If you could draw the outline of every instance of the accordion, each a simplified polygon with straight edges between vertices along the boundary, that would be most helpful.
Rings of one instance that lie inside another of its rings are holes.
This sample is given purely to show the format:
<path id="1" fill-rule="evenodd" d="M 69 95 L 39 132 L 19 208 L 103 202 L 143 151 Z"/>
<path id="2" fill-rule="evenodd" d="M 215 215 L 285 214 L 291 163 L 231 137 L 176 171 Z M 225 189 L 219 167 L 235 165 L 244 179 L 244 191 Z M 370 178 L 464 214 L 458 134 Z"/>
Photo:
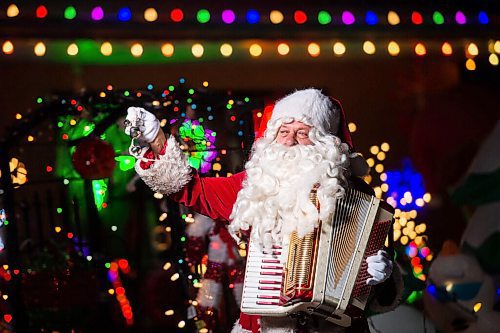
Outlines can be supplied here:
<path id="1" fill-rule="evenodd" d="M 351 318 L 361 315 L 368 300 L 371 288 L 366 282 L 368 277 L 366 258 L 377 253 L 383 247 L 391 225 L 394 209 L 389 205 L 373 196 L 351 189 L 346 189 L 344 197 L 337 200 L 335 211 L 327 221 L 322 221 L 314 231 L 301 238 L 294 232 L 281 244 L 275 245 L 270 249 L 263 249 L 259 243 L 252 240 L 256 231 L 252 229 L 248 250 L 241 306 L 242 313 L 267 316 L 284 316 L 304 313 L 317 316 L 341 326 L 347 327 L 351 325 Z"/>

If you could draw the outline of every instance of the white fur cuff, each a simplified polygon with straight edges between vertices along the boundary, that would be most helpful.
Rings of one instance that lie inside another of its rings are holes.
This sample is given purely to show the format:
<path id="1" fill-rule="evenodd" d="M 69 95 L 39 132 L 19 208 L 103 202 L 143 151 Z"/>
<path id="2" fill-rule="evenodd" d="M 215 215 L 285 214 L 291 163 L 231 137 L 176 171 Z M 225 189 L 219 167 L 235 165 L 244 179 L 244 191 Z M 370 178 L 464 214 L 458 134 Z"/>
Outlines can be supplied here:
<path id="1" fill-rule="evenodd" d="M 140 160 L 137 160 L 135 166 L 135 170 L 142 179 L 153 191 L 168 195 L 178 192 L 191 180 L 191 169 L 184 154 L 173 136 L 168 138 L 165 154 L 160 156 L 149 169 L 142 169 L 140 165 Z"/>

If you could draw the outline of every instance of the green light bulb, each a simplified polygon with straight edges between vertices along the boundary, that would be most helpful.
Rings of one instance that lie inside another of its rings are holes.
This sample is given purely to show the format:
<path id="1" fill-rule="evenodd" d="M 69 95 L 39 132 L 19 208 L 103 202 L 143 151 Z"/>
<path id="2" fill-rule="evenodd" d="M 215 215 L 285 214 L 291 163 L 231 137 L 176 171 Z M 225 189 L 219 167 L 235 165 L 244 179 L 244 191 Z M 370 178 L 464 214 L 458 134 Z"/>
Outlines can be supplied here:
<path id="1" fill-rule="evenodd" d="M 77 14 L 76 11 L 75 7 L 71 6 L 69 6 L 65 9 L 64 13 L 64 17 L 69 20 L 71 20 L 75 18 Z"/>
<path id="2" fill-rule="evenodd" d="M 210 15 L 209 11 L 205 9 L 202 9 L 197 12 L 197 19 L 199 23 L 206 23 L 210 21 Z"/>
<path id="3" fill-rule="evenodd" d="M 318 14 L 318 22 L 323 25 L 325 25 L 331 23 L 332 19 L 331 14 L 326 11 L 320 11 Z"/>

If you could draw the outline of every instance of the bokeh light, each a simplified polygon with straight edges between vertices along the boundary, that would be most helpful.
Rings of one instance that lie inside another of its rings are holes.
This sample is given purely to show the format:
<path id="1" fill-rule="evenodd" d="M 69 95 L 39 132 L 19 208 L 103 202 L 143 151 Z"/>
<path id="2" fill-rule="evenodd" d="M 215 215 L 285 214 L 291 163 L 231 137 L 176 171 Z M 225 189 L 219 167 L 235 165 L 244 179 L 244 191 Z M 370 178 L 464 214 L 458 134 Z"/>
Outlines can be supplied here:
<path id="1" fill-rule="evenodd" d="M 45 55 L 46 53 L 46 47 L 44 43 L 43 42 L 39 42 L 35 44 L 34 48 L 34 52 L 36 56 L 40 57 Z"/>
<path id="2" fill-rule="evenodd" d="M 14 46 L 12 42 L 8 40 L 4 42 L 2 46 L 2 50 L 4 54 L 9 55 L 13 53 L 14 51 Z"/>
<path id="3" fill-rule="evenodd" d="M 289 54 L 290 50 L 290 48 L 288 44 L 284 43 L 280 43 L 277 47 L 277 53 L 283 56 Z"/>
<path id="4" fill-rule="evenodd" d="M 363 50 L 366 54 L 371 55 L 375 54 L 376 50 L 376 48 L 373 42 L 369 41 L 365 41 L 363 44 Z"/>
<path id="5" fill-rule="evenodd" d="M 161 50 L 162 54 L 166 57 L 172 57 L 174 53 L 175 49 L 173 44 L 169 43 L 166 43 L 162 45 Z"/>
<path id="6" fill-rule="evenodd" d="M 148 22 L 153 22 L 157 20 L 158 18 L 158 13 L 155 8 L 147 8 L 144 12 L 144 19 Z"/>
<path id="7" fill-rule="evenodd" d="M 181 22 L 183 19 L 184 18 L 184 14 L 182 10 L 178 8 L 176 8 L 172 10 L 170 14 L 170 17 L 173 22 Z"/>
<path id="8" fill-rule="evenodd" d="M 332 19 L 331 15 L 329 12 L 322 10 L 323 11 L 319 11 L 318 16 L 318 21 L 321 25 L 325 25 L 331 23 Z"/>
<path id="9" fill-rule="evenodd" d="M 203 56 L 204 52 L 204 47 L 200 43 L 196 43 L 192 45 L 191 50 L 192 54 L 197 58 L 199 58 Z"/>
<path id="10" fill-rule="evenodd" d="M 304 11 L 298 10 L 294 12 L 294 21 L 298 24 L 303 24 L 307 22 L 307 15 Z"/>
<path id="11" fill-rule="evenodd" d="M 349 11 L 344 11 L 342 14 L 342 22 L 346 25 L 351 25 L 355 23 L 355 18 L 354 14 Z"/>
<path id="12" fill-rule="evenodd" d="M 276 10 L 272 10 L 270 13 L 270 19 L 271 23 L 275 24 L 279 24 L 283 22 L 284 18 L 284 16 L 281 11 Z"/>
<path id="13" fill-rule="evenodd" d="M 258 57 L 262 54 L 263 50 L 261 46 L 260 45 L 255 43 L 256 44 L 252 44 L 249 48 L 249 53 L 254 57 Z"/>
<path id="14" fill-rule="evenodd" d="M 103 19 L 104 17 L 104 12 L 102 7 L 98 6 L 96 7 L 94 7 L 91 12 L 91 16 L 92 20 L 97 21 L 99 21 Z"/>
<path id="15" fill-rule="evenodd" d="M 220 46 L 220 52 L 224 57 L 228 57 L 232 55 L 233 51 L 233 48 L 230 44 L 226 43 L 225 43 Z"/>
<path id="16" fill-rule="evenodd" d="M 442 50 L 443 55 L 448 56 L 453 54 L 453 49 L 450 43 L 446 42 L 444 42 L 441 47 L 441 52 Z"/>
<path id="17" fill-rule="evenodd" d="M 395 41 L 391 41 L 388 45 L 387 50 L 388 48 L 388 52 L 391 56 L 395 56 L 399 55 L 400 51 L 400 47 L 399 46 Z"/>
<path id="18" fill-rule="evenodd" d="M 246 15 L 246 19 L 249 24 L 255 24 L 259 22 L 260 21 L 260 17 L 259 12 L 253 9 L 251 9 L 247 11 Z"/>
<path id="19" fill-rule="evenodd" d="M 346 46 L 341 42 L 335 42 L 333 46 L 333 51 L 335 55 L 340 56 L 344 55 L 346 52 Z"/>
<path id="20" fill-rule="evenodd" d="M 200 9 L 197 13 L 197 18 L 198 22 L 203 24 L 209 22 L 211 17 L 210 12 L 206 9 Z"/>
<path id="21" fill-rule="evenodd" d="M 7 17 L 11 17 L 10 18 L 18 16 L 20 12 L 19 9 L 16 4 L 10 4 L 7 8 L 6 15 L 7 13 Z"/>
<path id="22" fill-rule="evenodd" d="M 222 12 L 222 21 L 227 24 L 230 24 L 234 22 L 236 18 L 234 11 L 229 9 L 227 9 Z"/>
<path id="23" fill-rule="evenodd" d="M 76 56 L 78 54 L 79 50 L 79 49 L 77 45 L 78 44 L 72 43 L 68 46 L 67 50 L 67 54 L 71 56 Z"/>
<path id="24" fill-rule="evenodd" d="M 117 15 L 118 20 L 123 22 L 130 21 L 132 17 L 132 14 L 130 8 L 126 7 L 123 7 L 119 9 Z"/>
<path id="25" fill-rule="evenodd" d="M 111 55 L 113 51 L 112 44 L 109 42 L 103 42 L 100 48 L 101 53 L 105 56 L 109 56 Z"/>
<path id="26" fill-rule="evenodd" d="M 139 43 L 134 43 L 131 47 L 130 49 L 131 53 L 134 57 L 138 57 L 142 56 L 142 55 L 144 51 L 143 46 Z"/>
<path id="27" fill-rule="evenodd" d="M 397 13 L 393 11 L 389 11 L 387 16 L 387 20 L 390 25 L 398 25 L 400 23 L 400 19 L 398 14 Z"/>
<path id="28" fill-rule="evenodd" d="M 309 43 L 307 49 L 309 54 L 313 57 L 318 57 L 320 54 L 320 46 L 316 43 Z"/>

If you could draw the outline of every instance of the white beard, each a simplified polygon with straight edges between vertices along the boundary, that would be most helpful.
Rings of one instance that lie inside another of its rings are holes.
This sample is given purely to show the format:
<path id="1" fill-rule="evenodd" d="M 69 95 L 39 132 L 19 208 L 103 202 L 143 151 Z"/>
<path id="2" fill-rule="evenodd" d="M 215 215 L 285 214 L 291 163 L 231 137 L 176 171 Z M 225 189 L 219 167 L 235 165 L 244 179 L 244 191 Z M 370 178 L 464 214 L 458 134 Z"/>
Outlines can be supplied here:
<path id="1" fill-rule="evenodd" d="M 234 235 L 240 230 L 247 230 L 251 227 L 257 230 L 255 239 L 267 249 L 274 244 L 279 244 L 295 230 L 301 238 L 318 226 L 319 219 L 326 219 L 333 211 L 335 207 L 335 200 L 343 195 L 344 171 L 347 167 L 347 148 L 335 136 L 323 137 L 312 145 L 299 145 L 288 147 L 263 139 L 255 144 L 253 155 L 246 165 L 247 178 L 243 184 L 243 188 L 238 194 L 231 216 L 232 221 L 228 230 Z M 316 184 L 319 184 L 317 195 L 320 206 L 320 210 L 310 201 L 310 192 Z"/>

